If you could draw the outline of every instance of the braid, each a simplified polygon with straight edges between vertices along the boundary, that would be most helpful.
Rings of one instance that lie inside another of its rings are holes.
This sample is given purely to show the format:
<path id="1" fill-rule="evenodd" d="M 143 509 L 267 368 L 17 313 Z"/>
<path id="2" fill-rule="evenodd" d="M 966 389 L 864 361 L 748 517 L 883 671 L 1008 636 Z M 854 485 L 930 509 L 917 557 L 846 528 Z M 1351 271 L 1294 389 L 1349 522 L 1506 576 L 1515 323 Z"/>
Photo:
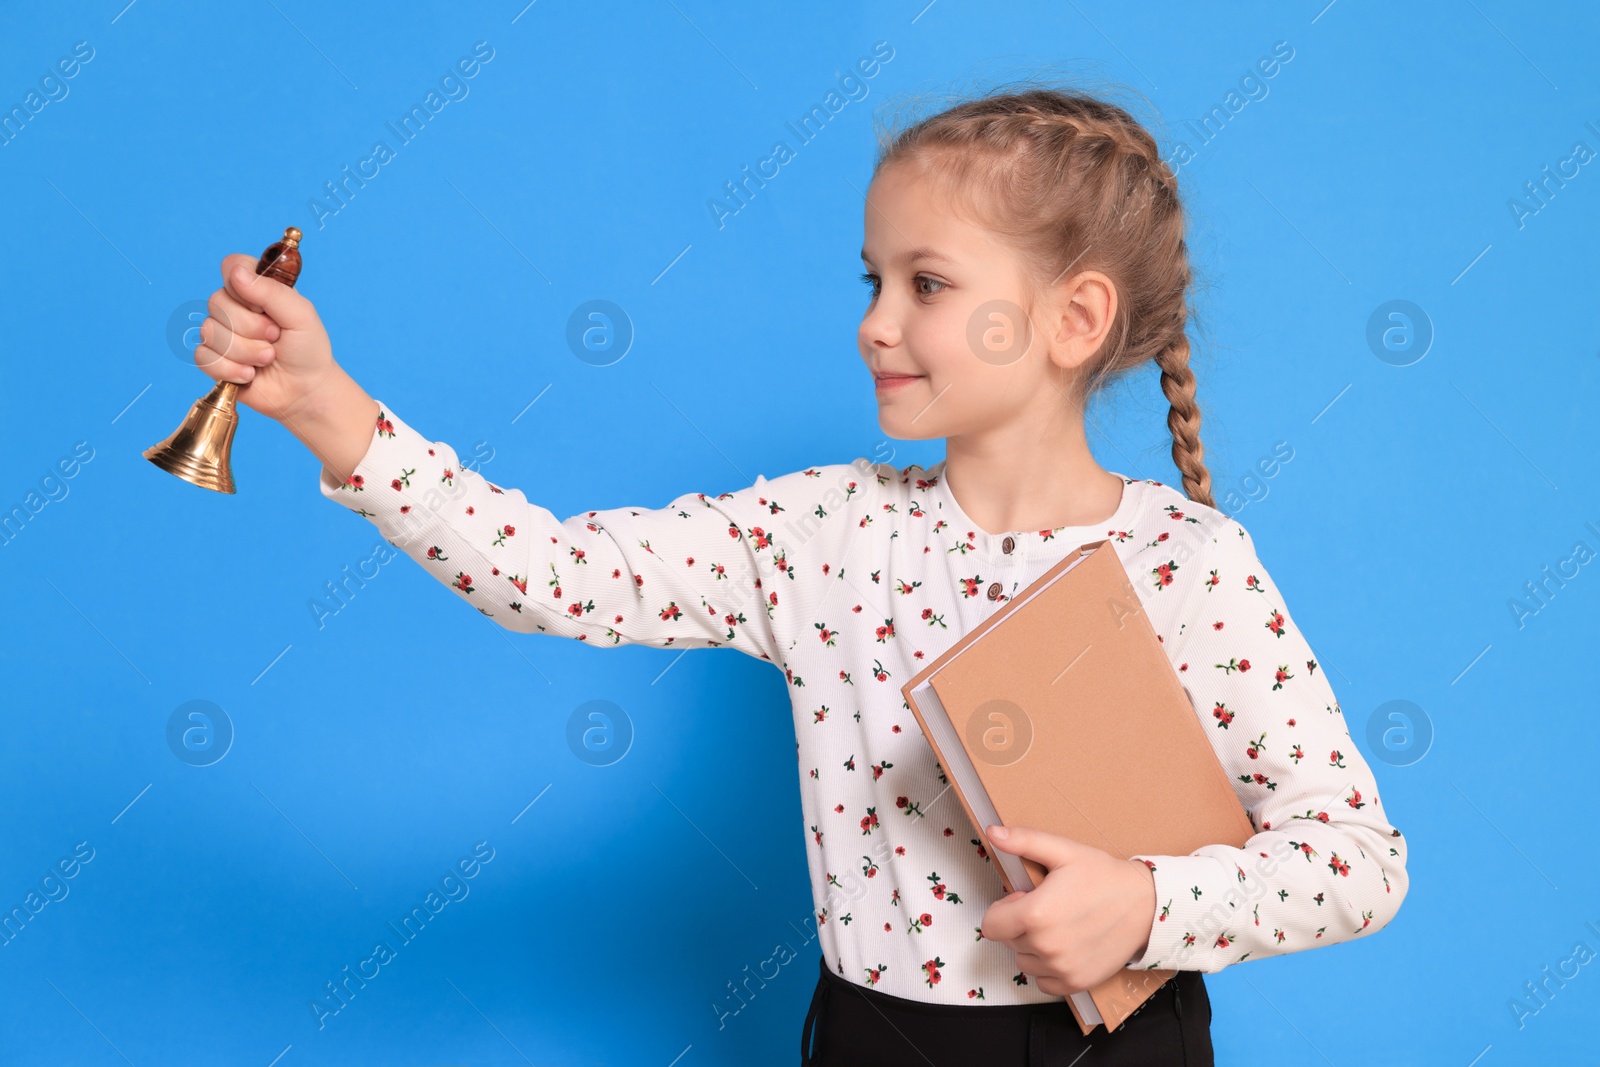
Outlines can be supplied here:
<path id="1" fill-rule="evenodd" d="M 1167 423 L 1173 438 L 1172 454 L 1175 465 L 1181 473 L 1184 490 L 1190 499 L 1210 507 L 1217 507 L 1210 494 L 1210 475 L 1202 461 L 1204 449 L 1199 436 L 1200 410 L 1196 400 L 1196 378 L 1189 364 L 1190 346 L 1186 335 L 1180 330 L 1174 343 L 1156 354 L 1154 358 L 1161 370 L 1160 385 L 1170 405 Z"/>
<path id="2" fill-rule="evenodd" d="M 1085 405 L 1094 393 L 1140 367 L 1154 362 L 1170 409 L 1167 422 L 1173 438 L 1172 455 L 1189 498 L 1214 508 L 1200 435 L 1200 415 L 1186 329 L 1191 279 L 1177 179 L 1150 133 L 1123 108 L 1093 96 L 1040 88 L 983 97 L 956 105 L 881 141 L 877 171 L 895 160 L 912 159 L 946 182 L 982 220 L 1021 252 L 1030 284 L 1058 281 L 1069 269 L 1101 271 L 1113 280 L 1119 296 L 1117 316 L 1103 346 L 1082 369 L 1076 400 Z"/>

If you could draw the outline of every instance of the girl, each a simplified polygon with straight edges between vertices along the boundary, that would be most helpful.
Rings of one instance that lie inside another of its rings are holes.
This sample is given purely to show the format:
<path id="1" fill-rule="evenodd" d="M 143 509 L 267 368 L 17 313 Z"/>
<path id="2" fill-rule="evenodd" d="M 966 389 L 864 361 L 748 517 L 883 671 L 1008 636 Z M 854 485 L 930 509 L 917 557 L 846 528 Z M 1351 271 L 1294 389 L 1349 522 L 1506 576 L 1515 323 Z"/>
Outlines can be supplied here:
<path id="1" fill-rule="evenodd" d="M 515 489 L 490 483 L 358 386 L 333 360 L 326 332 L 304 295 L 252 272 L 253 256 L 227 256 L 195 358 L 213 378 L 247 383 L 240 400 L 283 423 L 322 460 L 322 495 L 362 515 L 448 589 L 509 631 L 549 633 L 595 644 L 737 648 L 782 670 L 792 702 L 821 972 L 801 1039 L 806 1064 L 1069 1064 L 1093 1047 L 1092 1064 L 1211 1064 L 1210 1007 L 1202 975 L 1240 962 L 1366 937 L 1392 920 L 1407 890 L 1404 840 L 1388 820 L 1326 677 L 1241 525 L 1214 506 L 1198 433 L 1200 417 L 1184 324 L 1190 276 L 1177 183 L 1148 132 L 1118 106 L 1090 97 L 1034 88 L 965 102 L 906 129 L 883 146 L 866 199 L 862 256 L 870 296 L 857 341 L 890 437 L 946 439 L 946 457 L 929 468 L 858 461 L 808 468 L 714 496 L 689 491 L 658 510 L 622 506 L 559 519 Z M 1186 856 L 1120 856 L 1023 826 L 994 831 L 995 846 L 1037 859 L 1050 873 L 1035 891 L 1008 895 L 901 696 L 900 685 L 1077 545 L 1110 538 L 1257 832 L 1245 848 L 1211 845 Z M 1095 390 L 1152 362 L 1159 368 L 1183 490 L 1099 467 L 1087 447 L 1082 412 Z M 1122 969 L 1171 968 L 1179 973 L 1117 1030 L 1080 1035 L 1064 998 Z"/>

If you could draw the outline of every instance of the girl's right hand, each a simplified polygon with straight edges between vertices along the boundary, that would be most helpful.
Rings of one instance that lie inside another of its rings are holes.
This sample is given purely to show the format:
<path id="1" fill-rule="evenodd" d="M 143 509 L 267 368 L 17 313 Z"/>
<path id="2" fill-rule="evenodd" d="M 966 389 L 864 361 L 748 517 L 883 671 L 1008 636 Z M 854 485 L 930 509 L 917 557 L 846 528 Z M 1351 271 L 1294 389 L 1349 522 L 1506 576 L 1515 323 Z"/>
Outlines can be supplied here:
<path id="1" fill-rule="evenodd" d="M 201 324 L 201 343 L 194 349 L 195 364 L 214 380 L 240 383 L 238 402 L 280 422 L 291 419 L 338 368 L 332 356 L 330 340 L 311 301 L 276 279 L 255 274 L 258 256 L 231 253 L 222 260 L 223 287 L 212 293 L 208 302 L 209 317 Z"/>

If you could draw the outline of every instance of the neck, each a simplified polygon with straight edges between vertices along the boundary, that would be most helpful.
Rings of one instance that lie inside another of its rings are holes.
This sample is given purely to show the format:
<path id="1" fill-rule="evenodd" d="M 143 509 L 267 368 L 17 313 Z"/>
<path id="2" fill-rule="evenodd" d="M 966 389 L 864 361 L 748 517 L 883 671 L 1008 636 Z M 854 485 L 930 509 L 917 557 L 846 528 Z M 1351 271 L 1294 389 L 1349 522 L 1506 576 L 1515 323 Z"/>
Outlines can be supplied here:
<path id="1" fill-rule="evenodd" d="M 1090 452 L 1080 421 L 1073 426 L 1040 436 L 1027 427 L 1012 426 L 982 433 L 947 437 L 944 485 L 958 500 L 963 511 L 988 534 L 1049 529 L 1065 526 L 1093 526 L 1110 518 L 1122 500 L 1123 480 L 1099 465 Z"/>

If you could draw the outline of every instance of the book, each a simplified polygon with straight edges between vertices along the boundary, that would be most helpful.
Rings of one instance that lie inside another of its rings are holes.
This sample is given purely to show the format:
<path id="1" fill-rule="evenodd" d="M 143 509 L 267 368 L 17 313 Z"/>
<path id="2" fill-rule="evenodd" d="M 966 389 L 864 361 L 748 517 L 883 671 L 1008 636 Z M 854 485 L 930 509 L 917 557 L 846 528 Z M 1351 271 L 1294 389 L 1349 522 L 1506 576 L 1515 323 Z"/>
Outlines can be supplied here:
<path id="1" fill-rule="evenodd" d="M 1076 547 L 902 686 L 902 693 L 1009 892 L 1037 888 L 1048 872 L 1039 862 L 996 849 L 983 830 L 990 824 L 1025 826 L 1084 842 L 1125 860 L 1137 855 L 1186 855 L 1210 843 L 1243 847 L 1256 832 L 1109 539 Z M 1112 1031 L 1177 972 L 1170 970 L 1125 968 L 1091 988 L 1066 998 L 1084 1035 L 1100 1024 Z"/>

